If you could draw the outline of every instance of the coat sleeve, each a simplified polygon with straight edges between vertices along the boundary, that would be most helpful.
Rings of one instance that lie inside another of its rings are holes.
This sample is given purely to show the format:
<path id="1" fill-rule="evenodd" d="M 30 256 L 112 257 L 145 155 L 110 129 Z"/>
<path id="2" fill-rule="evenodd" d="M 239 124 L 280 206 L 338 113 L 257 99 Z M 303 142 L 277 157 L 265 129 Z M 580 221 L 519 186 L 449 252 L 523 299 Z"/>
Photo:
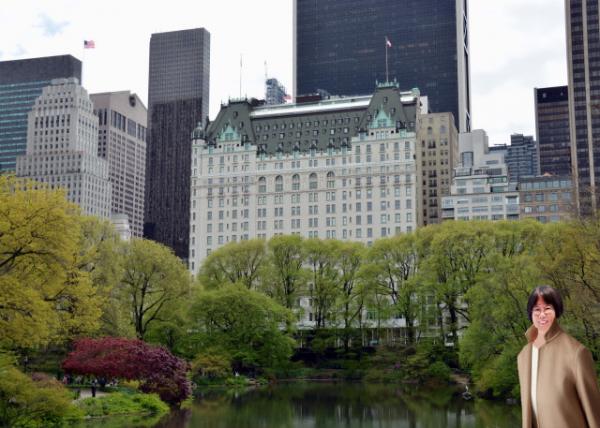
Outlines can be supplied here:
<path id="1" fill-rule="evenodd" d="M 582 346 L 577 352 L 576 373 L 576 387 L 580 402 L 586 418 L 589 428 L 600 428 L 600 391 L 598 385 L 598 380 L 592 356 L 589 350 Z"/>

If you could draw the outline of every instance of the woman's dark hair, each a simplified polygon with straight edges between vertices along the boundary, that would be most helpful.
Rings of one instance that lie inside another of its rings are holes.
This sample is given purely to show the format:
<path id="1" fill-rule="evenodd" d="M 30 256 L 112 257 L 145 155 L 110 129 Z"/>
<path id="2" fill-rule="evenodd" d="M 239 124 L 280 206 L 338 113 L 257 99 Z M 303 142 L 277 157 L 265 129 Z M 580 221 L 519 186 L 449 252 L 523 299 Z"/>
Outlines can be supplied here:
<path id="1" fill-rule="evenodd" d="M 554 309 L 557 320 L 562 315 L 563 311 L 563 304 L 562 299 L 560 294 L 557 290 L 552 287 L 548 286 L 537 286 L 532 292 L 529 297 L 527 307 L 528 316 L 530 321 L 532 321 L 532 313 L 533 309 L 536 304 L 538 297 L 541 297 L 546 304 L 551 305 Z"/>

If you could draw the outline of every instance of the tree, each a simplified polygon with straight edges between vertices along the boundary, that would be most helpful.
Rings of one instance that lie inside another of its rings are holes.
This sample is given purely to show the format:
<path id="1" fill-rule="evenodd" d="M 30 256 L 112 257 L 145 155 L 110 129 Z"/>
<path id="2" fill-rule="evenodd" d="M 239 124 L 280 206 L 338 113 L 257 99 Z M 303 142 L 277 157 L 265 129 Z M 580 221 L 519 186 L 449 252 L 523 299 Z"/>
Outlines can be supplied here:
<path id="1" fill-rule="evenodd" d="M 101 334 L 125 336 L 134 336 L 134 331 L 128 318 L 123 313 L 117 287 L 123 275 L 123 254 L 127 243 L 121 241 L 119 235 L 109 221 L 90 216 L 81 216 L 80 221 L 82 231 L 79 242 L 79 250 L 76 263 L 79 269 L 88 273 L 96 293 L 103 301 L 100 330 Z"/>
<path id="2" fill-rule="evenodd" d="M 138 338 L 144 339 L 149 327 L 154 323 L 170 319 L 175 311 L 182 310 L 178 305 L 185 305 L 186 297 L 189 297 L 191 280 L 185 265 L 167 248 L 155 242 L 141 239 L 133 239 L 125 249 L 123 274 L 119 286 L 119 297 L 125 304 Z"/>
<path id="3" fill-rule="evenodd" d="M 459 317 L 463 318 L 468 324 L 471 320 L 469 314 L 468 290 L 476 284 L 482 275 L 488 272 L 487 256 L 492 249 L 492 223 L 479 221 L 461 222 L 452 221 L 443 223 L 437 227 L 430 245 L 430 254 L 424 262 L 422 269 L 426 274 L 420 278 L 428 283 L 429 290 L 434 293 L 436 303 L 442 310 L 447 311 L 450 319 L 449 328 L 454 345 L 458 346 Z"/>
<path id="4" fill-rule="evenodd" d="M 304 242 L 307 266 L 308 264 L 310 287 L 310 295 L 313 302 L 312 306 L 316 323 L 316 329 L 325 328 L 328 322 L 331 323 L 335 321 L 332 310 L 340 292 L 337 283 L 339 272 L 336 268 L 336 260 L 341 241 L 329 240 L 322 240 L 314 238 Z"/>
<path id="5" fill-rule="evenodd" d="M 303 238 L 298 235 L 289 235 L 287 236 L 276 236 L 270 239 L 268 244 L 267 275 L 267 279 L 264 285 L 265 291 L 282 305 L 289 309 L 294 308 L 296 300 L 304 290 L 304 286 L 307 278 L 307 273 L 303 266 L 304 259 L 305 255 Z"/>
<path id="6" fill-rule="evenodd" d="M 462 367 L 470 369 L 479 390 L 500 397 L 509 395 L 518 396 L 518 382 L 516 366 L 516 358 L 524 343 L 524 332 L 530 324 L 527 318 L 526 305 L 529 294 L 534 287 L 540 283 L 541 277 L 539 266 L 535 259 L 541 244 L 542 225 L 532 221 L 520 222 L 497 222 L 489 229 L 491 246 L 487 257 L 487 272 L 467 293 L 471 322 L 461 339 L 459 356 Z"/>
<path id="7" fill-rule="evenodd" d="M 594 217 L 561 224 L 546 226 L 536 262 L 540 264 L 544 282 L 560 290 L 566 302 L 567 308 L 561 322 L 569 327 L 569 332 L 587 346 L 592 352 L 596 360 L 600 359 L 600 221 L 598 217 Z"/>
<path id="8" fill-rule="evenodd" d="M 415 337 L 415 324 L 417 316 L 416 285 L 414 279 L 418 271 L 419 260 L 415 240 L 415 234 L 405 234 L 389 238 L 381 239 L 375 242 L 369 253 L 369 261 L 372 265 L 373 280 L 377 282 L 380 289 L 386 290 L 388 295 L 397 311 L 406 320 L 408 343 L 413 344 Z"/>
<path id="9" fill-rule="evenodd" d="M 44 185 L 0 175 L 0 344 L 14 348 L 34 348 L 55 341 L 62 341 L 79 334 L 90 333 L 98 329 L 102 299 L 95 291 L 89 272 L 81 270 L 78 264 L 79 242 L 81 234 L 78 207 L 67 201 L 63 191 L 49 189 Z"/>
<path id="10" fill-rule="evenodd" d="M 187 376 L 189 366 L 187 362 L 174 356 L 164 348 L 159 346 L 151 346 L 140 340 L 132 339 L 106 337 L 99 339 L 79 339 L 74 344 L 74 349 L 67 357 L 62 365 L 66 372 L 94 376 L 107 379 L 115 378 L 141 381 L 140 390 L 149 393 L 157 393 L 162 400 L 172 405 L 178 405 L 191 394 L 191 386 Z"/>
<path id="11" fill-rule="evenodd" d="M 203 262 L 199 275 L 200 282 L 208 289 L 217 288 L 225 284 L 242 283 L 249 289 L 256 289 L 258 284 L 260 269 L 266 257 L 264 240 L 258 239 L 244 241 L 236 242 L 232 242 L 212 252 Z"/>
<path id="12" fill-rule="evenodd" d="M 216 353 L 230 356 L 235 370 L 252 373 L 258 369 L 273 368 L 286 363 L 291 355 L 294 342 L 287 331 L 282 329 L 292 317 L 292 313 L 264 294 L 247 289 L 243 284 L 227 285 L 219 289 L 200 293 L 193 303 L 190 312 L 192 333 L 190 340 L 196 352 L 201 353 L 211 349 Z"/>
<path id="13" fill-rule="evenodd" d="M 350 339 L 352 335 L 352 329 L 354 322 L 360 315 L 364 308 L 366 293 L 366 283 L 360 281 L 359 273 L 361 268 L 364 256 L 364 248 L 362 244 L 350 242 L 342 242 L 338 251 L 338 256 L 336 260 L 336 268 L 339 273 L 340 291 L 338 304 L 341 308 L 341 316 L 343 323 L 343 330 L 342 337 L 344 345 L 344 349 L 348 351 Z"/>

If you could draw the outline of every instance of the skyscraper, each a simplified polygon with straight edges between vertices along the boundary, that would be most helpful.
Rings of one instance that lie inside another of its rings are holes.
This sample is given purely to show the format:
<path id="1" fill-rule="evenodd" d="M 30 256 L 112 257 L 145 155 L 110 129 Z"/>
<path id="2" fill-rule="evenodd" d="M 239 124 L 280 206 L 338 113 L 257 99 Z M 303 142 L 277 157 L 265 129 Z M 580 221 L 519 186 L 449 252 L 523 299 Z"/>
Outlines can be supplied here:
<path id="1" fill-rule="evenodd" d="M 50 84 L 52 79 L 74 77 L 81 81 L 82 63 L 71 55 L 62 55 L 0 62 L 0 173 L 7 171 L 16 171 L 16 157 L 25 154 L 27 142 L 27 116 L 35 101 L 42 93 L 42 89 Z"/>
<path id="2" fill-rule="evenodd" d="M 420 225 L 425 225 L 439 223 L 442 219 L 442 197 L 450 196 L 451 192 L 452 177 L 453 169 L 457 167 L 459 150 L 458 133 L 454 124 L 454 119 L 451 113 L 433 113 L 422 115 L 420 118 L 416 136 L 417 140 L 417 157 L 421 163 L 422 177 L 417 179 L 422 179 L 422 216 L 419 214 Z"/>
<path id="3" fill-rule="evenodd" d="M 191 133 L 199 122 L 203 123 L 208 114 L 209 99 L 210 47 L 210 34 L 204 29 L 195 29 L 152 34 L 150 42 L 149 79 L 148 102 L 148 130 L 144 235 L 173 249 L 180 258 L 187 259 L 189 246 L 190 191 L 191 163 Z"/>
<path id="4" fill-rule="evenodd" d="M 578 210 L 582 215 L 590 214 L 598 208 L 598 187 L 600 183 L 600 89 L 600 35 L 598 31 L 600 0 L 565 0 L 566 8 L 568 72 L 569 78 L 569 111 L 571 143 L 571 156 L 573 180 L 576 188 Z"/>
<path id="5" fill-rule="evenodd" d="M 294 94 L 301 95 L 324 90 L 334 95 L 359 95 L 372 93 L 378 82 L 386 81 L 386 63 L 389 63 L 389 80 L 397 79 L 401 88 L 419 88 L 421 93 L 429 98 L 431 112 L 453 112 L 457 128 L 461 133 L 470 130 L 470 100 L 468 22 L 467 0 L 399 0 L 391 2 L 384 0 L 294 0 Z M 386 37 L 391 46 L 386 49 Z"/>
<path id="6" fill-rule="evenodd" d="M 127 91 L 94 94 L 90 96 L 99 119 L 99 130 L 98 155 L 107 160 L 109 167 L 109 175 L 112 186 L 112 195 L 111 212 L 122 224 L 124 215 L 127 220 L 133 236 L 141 237 L 143 232 L 144 198 L 146 159 L 146 138 L 147 110 L 137 95 Z"/>
<path id="7" fill-rule="evenodd" d="M 26 155 L 17 157 L 16 170 L 18 176 L 46 183 L 51 187 L 65 189 L 69 200 L 79 205 L 83 213 L 109 219 L 111 212 L 111 185 L 108 178 L 108 163 L 98 156 L 98 118 L 94 113 L 92 103 L 85 89 L 79 85 L 76 78 L 52 80 L 51 85 L 44 88 L 42 94 L 36 100 L 33 107 L 28 114 L 27 151 Z"/>
<path id="8" fill-rule="evenodd" d="M 568 86 L 557 86 L 559 87 L 538 88 L 534 89 L 536 127 L 540 164 L 540 173 L 567 176 L 571 174 L 571 159 L 568 92 Z"/>

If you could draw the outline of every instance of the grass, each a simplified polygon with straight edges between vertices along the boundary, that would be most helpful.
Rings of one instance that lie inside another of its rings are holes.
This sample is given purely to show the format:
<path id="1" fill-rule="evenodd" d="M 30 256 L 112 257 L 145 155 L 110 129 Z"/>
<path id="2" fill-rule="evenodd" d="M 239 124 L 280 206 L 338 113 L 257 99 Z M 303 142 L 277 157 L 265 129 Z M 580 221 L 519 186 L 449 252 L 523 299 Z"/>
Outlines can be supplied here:
<path id="1" fill-rule="evenodd" d="M 85 398 L 75 404 L 84 412 L 86 416 L 95 417 L 130 414 L 162 414 L 170 412 L 169 406 L 165 403 L 155 394 L 132 393 L 117 392 L 94 398 Z"/>

